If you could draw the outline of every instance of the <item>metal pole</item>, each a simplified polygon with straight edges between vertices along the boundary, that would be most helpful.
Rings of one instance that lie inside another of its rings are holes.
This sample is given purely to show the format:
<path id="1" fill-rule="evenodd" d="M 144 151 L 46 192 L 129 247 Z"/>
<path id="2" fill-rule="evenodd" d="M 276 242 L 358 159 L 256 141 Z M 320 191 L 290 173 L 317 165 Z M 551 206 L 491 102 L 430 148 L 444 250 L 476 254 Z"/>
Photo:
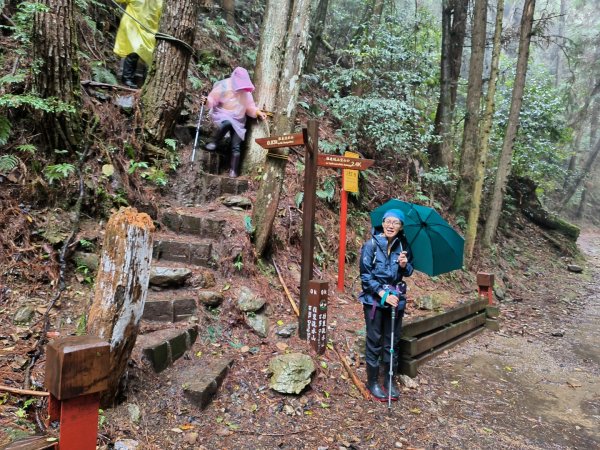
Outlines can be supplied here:
<path id="1" fill-rule="evenodd" d="M 388 395 L 388 408 L 391 409 L 391 397 L 392 399 L 391 390 L 393 374 L 394 352 L 394 331 L 395 321 L 396 307 L 392 307 L 391 320 L 391 338 L 390 353 L 389 372 Z"/>
<path id="2" fill-rule="evenodd" d="M 192 164 L 195 160 L 195 155 L 198 141 L 200 132 L 200 128 L 202 120 L 205 103 L 203 100 L 201 107 L 200 113 L 199 114 L 194 143 L 193 145 L 193 149 L 191 157 Z"/>

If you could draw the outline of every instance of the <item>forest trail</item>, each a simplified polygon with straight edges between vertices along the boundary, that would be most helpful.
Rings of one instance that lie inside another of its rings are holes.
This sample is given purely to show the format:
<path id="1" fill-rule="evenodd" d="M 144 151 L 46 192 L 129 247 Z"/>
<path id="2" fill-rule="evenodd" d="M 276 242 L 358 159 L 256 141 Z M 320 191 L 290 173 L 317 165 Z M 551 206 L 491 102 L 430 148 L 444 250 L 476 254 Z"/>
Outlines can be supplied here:
<path id="1" fill-rule="evenodd" d="M 583 233 L 578 242 L 587 259 L 586 275 L 567 274 L 565 279 L 550 283 L 557 289 L 546 298 L 542 293 L 536 301 L 510 306 L 502 304 L 503 315 L 510 314 L 511 328 L 497 333 L 487 333 L 424 366 L 421 371 L 433 375 L 434 384 L 439 386 L 438 392 L 429 392 L 430 397 L 438 396 L 440 424 L 447 430 L 447 437 L 440 442 L 440 434 L 430 428 L 427 433 L 435 437 L 438 444 L 471 448 L 531 448 L 548 449 L 571 448 L 585 449 L 600 448 L 600 323 L 600 294 L 597 289 L 600 278 L 600 235 Z M 557 303 L 551 300 L 553 294 L 558 296 Z M 428 440 L 422 443 L 429 447 L 433 442 Z"/>

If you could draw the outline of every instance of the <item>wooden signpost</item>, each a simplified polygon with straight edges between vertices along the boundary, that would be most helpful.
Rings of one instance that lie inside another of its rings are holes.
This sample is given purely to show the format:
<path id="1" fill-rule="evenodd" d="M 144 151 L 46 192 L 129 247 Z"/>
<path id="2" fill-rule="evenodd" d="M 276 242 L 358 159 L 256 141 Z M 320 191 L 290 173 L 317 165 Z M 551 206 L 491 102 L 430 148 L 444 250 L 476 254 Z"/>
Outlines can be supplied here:
<path id="1" fill-rule="evenodd" d="M 309 284 L 312 281 L 326 284 L 320 286 L 324 291 L 328 292 L 327 283 L 311 279 L 313 274 L 314 246 L 314 222 L 315 214 L 317 170 L 318 166 L 343 169 L 358 170 L 364 170 L 373 165 L 374 161 L 347 156 L 324 154 L 318 154 L 318 122 L 311 119 L 301 133 L 261 138 L 254 140 L 262 147 L 266 149 L 303 145 L 305 146 L 305 165 L 303 211 L 303 240 L 301 262 L 299 332 L 300 338 L 307 340 Z M 345 249 L 345 235 L 342 243 Z"/>

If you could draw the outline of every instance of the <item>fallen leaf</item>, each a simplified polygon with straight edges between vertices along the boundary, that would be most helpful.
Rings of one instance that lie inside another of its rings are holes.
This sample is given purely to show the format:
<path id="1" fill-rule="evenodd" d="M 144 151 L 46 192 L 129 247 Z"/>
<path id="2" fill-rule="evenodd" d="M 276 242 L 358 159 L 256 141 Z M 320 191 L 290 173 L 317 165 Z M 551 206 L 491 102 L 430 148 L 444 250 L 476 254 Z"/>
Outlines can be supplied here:
<path id="1" fill-rule="evenodd" d="M 182 432 L 184 431 L 179 428 L 172 428 L 171 431 L 177 433 L 184 433 Z"/>
<path id="2" fill-rule="evenodd" d="M 504 370 L 508 372 L 512 372 L 513 370 L 513 368 L 509 366 L 506 366 L 505 365 Z"/>
<path id="3" fill-rule="evenodd" d="M 281 320 L 278 320 L 277 323 L 278 326 L 283 326 L 284 324 L 285 323 Z"/>
<path id="4" fill-rule="evenodd" d="M 570 387 L 575 388 L 582 387 L 582 384 L 578 381 L 574 379 L 569 379 L 571 380 L 567 380 L 567 383 Z"/>
<path id="5" fill-rule="evenodd" d="M 250 351 L 250 347 L 246 345 L 240 348 L 240 352 L 245 353 Z"/>
<path id="6" fill-rule="evenodd" d="M 418 408 L 412 408 L 408 410 L 410 411 L 410 412 L 414 414 L 421 414 L 422 411 Z"/>
<path id="7" fill-rule="evenodd" d="M 456 386 L 460 383 L 456 380 L 452 380 L 454 381 L 451 381 L 451 384 Z"/>
<path id="8" fill-rule="evenodd" d="M 179 426 L 180 429 L 186 431 L 194 428 L 195 427 L 191 424 L 184 424 Z"/>
<path id="9" fill-rule="evenodd" d="M 221 293 L 222 292 L 226 291 L 230 289 L 231 285 L 232 284 L 228 283 L 221 289 Z"/>
<path id="10" fill-rule="evenodd" d="M 328 364 L 324 361 L 323 362 L 322 360 L 320 364 L 322 368 L 326 369 L 328 368 Z"/>
<path id="11" fill-rule="evenodd" d="M 289 347 L 286 343 L 281 342 L 277 342 L 279 343 L 276 343 L 276 346 L 279 350 L 284 351 Z"/>

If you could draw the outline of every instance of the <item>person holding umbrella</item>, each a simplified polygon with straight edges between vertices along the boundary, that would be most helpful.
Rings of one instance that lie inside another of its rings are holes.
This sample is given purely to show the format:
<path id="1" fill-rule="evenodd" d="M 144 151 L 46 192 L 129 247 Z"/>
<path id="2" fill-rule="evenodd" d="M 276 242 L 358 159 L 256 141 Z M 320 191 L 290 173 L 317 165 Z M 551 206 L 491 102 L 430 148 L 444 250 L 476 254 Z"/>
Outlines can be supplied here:
<path id="1" fill-rule="evenodd" d="M 406 285 L 402 279 L 413 274 L 412 253 L 403 231 L 405 216 L 399 209 L 390 209 L 385 212 L 380 226 L 375 226 L 372 237 L 363 246 L 361 251 L 360 270 L 362 289 L 359 299 L 363 305 L 366 328 L 366 355 L 367 387 L 375 399 L 381 401 L 398 400 L 399 392 L 392 377 L 397 368 L 397 359 L 393 349 L 398 347 L 402 320 L 406 303 Z M 386 382 L 383 388 L 378 382 L 380 359 L 383 363 Z"/>

